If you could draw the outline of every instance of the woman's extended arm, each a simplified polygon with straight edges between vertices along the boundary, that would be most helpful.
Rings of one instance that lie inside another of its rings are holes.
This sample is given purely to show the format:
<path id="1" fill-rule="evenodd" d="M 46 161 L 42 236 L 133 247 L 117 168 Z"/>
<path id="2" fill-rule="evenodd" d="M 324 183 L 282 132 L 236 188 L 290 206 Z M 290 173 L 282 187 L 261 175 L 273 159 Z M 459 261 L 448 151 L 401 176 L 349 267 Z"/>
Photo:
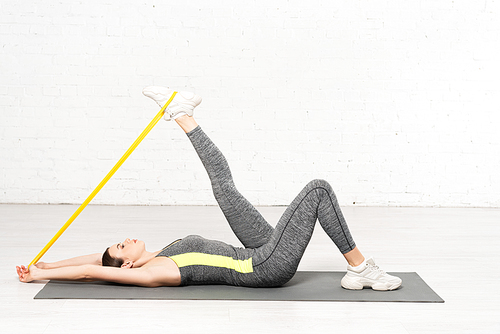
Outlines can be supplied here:
<path id="1" fill-rule="evenodd" d="M 81 280 L 85 279 L 85 268 L 86 264 L 81 266 L 74 266 L 62 267 L 54 269 L 41 269 L 36 266 L 30 266 L 29 269 L 24 266 L 16 267 L 19 276 L 19 280 L 22 282 L 28 283 L 35 280 L 48 280 L 52 279 L 69 280 Z"/>
<path id="2" fill-rule="evenodd" d="M 106 267 L 88 264 L 77 266 L 70 266 L 51 269 L 42 269 L 32 266 L 28 269 L 24 266 L 16 267 L 19 277 L 19 281 L 27 283 L 36 280 L 49 280 L 53 279 L 60 280 L 83 280 L 87 281 L 102 280 L 125 284 L 130 284 L 148 287 L 167 286 L 175 286 L 180 284 L 180 280 L 179 269 L 172 260 L 165 258 L 156 261 L 149 261 L 153 264 L 137 268 L 126 268 Z"/>
<path id="3" fill-rule="evenodd" d="M 51 263 L 40 262 L 36 264 L 37 268 L 44 269 L 52 269 L 70 266 L 78 266 L 87 264 L 98 265 L 102 265 L 102 254 L 98 253 L 93 254 L 85 255 L 72 258 Z"/>

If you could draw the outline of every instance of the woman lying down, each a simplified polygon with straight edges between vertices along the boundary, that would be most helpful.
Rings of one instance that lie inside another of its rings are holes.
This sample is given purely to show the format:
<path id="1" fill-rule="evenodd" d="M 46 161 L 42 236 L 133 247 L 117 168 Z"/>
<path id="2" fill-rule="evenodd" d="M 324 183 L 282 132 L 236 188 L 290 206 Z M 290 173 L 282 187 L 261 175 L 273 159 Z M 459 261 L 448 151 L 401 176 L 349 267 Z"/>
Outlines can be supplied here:
<path id="1" fill-rule="evenodd" d="M 201 103 L 201 98 L 193 93 L 179 92 L 167 108 L 164 118 L 174 120 L 184 130 L 201 160 L 210 178 L 214 195 L 230 226 L 245 248 L 235 247 L 220 241 L 210 240 L 193 234 L 177 240 L 160 250 L 152 252 L 146 250 L 144 241 L 129 239 L 109 246 L 103 254 L 92 254 L 52 263 L 38 263 L 28 268 L 24 266 L 16 267 L 20 282 L 30 282 L 36 280 L 100 280 L 149 287 L 203 284 L 221 284 L 250 287 L 275 287 L 283 285 L 293 277 L 312 235 L 317 220 L 347 261 L 347 272 L 341 281 L 342 288 L 354 290 L 370 287 L 375 290 L 395 290 L 402 284 L 401 279 L 387 274 L 377 266 L 372 258 L 365 259 L 355 244 L 331 186 L 324 180 L 314 180 L 307 184 L 287 208 L 274 229 L 262 216 L 236 189 L 225 157 L 198 125 L 193 116 L 193 109 Z M 142 92 L 163 107 L 174 91 L 160 87 L 149 87 Z"/>

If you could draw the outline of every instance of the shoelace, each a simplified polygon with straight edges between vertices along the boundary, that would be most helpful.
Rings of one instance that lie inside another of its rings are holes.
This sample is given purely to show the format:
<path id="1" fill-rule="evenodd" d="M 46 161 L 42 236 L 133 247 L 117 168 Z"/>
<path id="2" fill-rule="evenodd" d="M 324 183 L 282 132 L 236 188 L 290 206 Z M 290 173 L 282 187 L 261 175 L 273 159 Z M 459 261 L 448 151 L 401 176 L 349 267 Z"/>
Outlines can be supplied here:
<path id="1" fill-rule="evenodd" d="M 366 263 L 368 264 L 365 264 L 369 267 L 371 271 L 375 271 L 383 275 L 385 275 L 386 274 L 384 270 L 380 269 L 379 266 Z"/>

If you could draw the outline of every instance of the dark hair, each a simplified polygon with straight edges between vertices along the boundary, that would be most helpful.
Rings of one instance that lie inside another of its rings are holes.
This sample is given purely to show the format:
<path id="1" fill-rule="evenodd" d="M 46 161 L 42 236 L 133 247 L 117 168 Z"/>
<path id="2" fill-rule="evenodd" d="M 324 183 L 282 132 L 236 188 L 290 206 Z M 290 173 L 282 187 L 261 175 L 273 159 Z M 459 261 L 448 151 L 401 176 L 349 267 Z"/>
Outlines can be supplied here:
<path id="1" fill-rule="evenodd" d="M 108 247 L 103 254 L 102 259 L 102 266 L 121 267 L 124 261 L 122 259 L 118 258 L 113 258 L 109 253 L 109 247 Z"/>

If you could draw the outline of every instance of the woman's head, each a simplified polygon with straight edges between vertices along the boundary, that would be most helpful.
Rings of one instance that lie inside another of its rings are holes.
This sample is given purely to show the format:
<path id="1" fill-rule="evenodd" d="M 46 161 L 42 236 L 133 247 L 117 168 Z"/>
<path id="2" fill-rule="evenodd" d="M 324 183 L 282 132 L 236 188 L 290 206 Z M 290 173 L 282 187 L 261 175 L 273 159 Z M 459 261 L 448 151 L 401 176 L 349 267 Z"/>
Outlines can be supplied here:
<path id="1" fill-rule="evenodd" d="M 102 256 L 102 266 L 121 267 L 123 263 L 123 260 L 118 258 L 114 258 L 110 255 L 109 251 L 110 247 L 108 247 L 105 251 Z"/>
<path id="2" fill-rule="evenodd" d="M 131 239 L 133 240 L 127 238 L 124 242 L 115 244 L 107 248 L 103 254 L 102 259 L 102 265 L 105 266 L 132 268 L 136 262 L 140 260 L 143 255 L 145 251 L 145 243 L 136 239 Z"/>

